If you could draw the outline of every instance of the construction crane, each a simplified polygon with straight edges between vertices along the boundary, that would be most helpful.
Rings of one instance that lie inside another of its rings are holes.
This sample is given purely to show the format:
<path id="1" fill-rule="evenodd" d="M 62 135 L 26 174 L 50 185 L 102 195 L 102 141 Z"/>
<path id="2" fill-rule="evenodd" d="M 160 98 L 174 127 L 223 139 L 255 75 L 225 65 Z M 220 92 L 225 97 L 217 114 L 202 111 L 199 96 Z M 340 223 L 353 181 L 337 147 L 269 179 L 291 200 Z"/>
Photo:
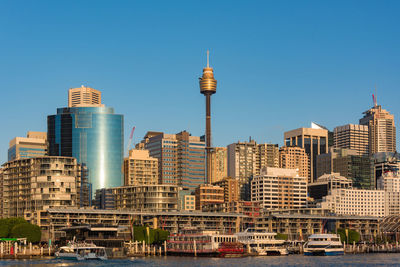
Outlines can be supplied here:
<path id="1" fill-rule="evenodd" d="M 131 131 L 128 143 L 126 150 L 127 152 L 127 156 L 129 156 L 129 150 L 132 143 L 133 135 L 135 130 L 135 126 L 134 126 Z"/>

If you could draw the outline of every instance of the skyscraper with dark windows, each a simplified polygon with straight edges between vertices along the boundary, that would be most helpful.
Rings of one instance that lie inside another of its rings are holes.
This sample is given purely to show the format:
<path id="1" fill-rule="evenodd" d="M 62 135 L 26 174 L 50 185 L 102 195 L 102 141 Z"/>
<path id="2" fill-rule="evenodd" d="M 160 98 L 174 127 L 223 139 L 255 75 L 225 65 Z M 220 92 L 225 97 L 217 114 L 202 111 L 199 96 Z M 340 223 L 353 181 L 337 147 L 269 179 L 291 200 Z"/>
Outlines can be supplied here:
<path id="1" fill-rule="evenodd" d="M 92 185 L 93 194 L 97 189 L 120 186 L 123 184 L 123 123 L 123 115 L 115 114 L 113 108 L 100 105 L 97 106 L 90 105 L 86 106 L 82 105 L 76 107 L 60 108 L 57 109 L 57 114 L 48 116 L 48 131 L 49 155 L 56 156 L 65 156 L 74 157 L 81 163 L 86 165 L 88 172 L 89 181 Z"/>

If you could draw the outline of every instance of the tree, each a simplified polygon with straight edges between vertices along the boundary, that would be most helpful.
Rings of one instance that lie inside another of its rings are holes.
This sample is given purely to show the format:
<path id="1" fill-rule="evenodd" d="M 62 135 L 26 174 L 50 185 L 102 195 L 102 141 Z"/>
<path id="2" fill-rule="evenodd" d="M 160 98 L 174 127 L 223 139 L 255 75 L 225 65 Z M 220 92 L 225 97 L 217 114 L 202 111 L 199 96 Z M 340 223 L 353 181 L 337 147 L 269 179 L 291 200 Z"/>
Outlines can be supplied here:
<path id="1" fill-rule="evenodd" d="M 341 235 L 340 236 L 341 241 L 344 242 L 351 244 L 354 242 L 356 243 L 360 241 L 360 235 L 357 231 L 348 229 L 348 239 L 346 235 L 346 230 L 344 229 L 338 229 L 337 234 Z"/>
<path id="2" fill-rule="evenodd" d="M 25 223 L 29 223 L 24 219 L 19 217 L 15 218 L 8 218 L 0 219 L 0 237 L 5 238 L 9 237 L 11 231 L 13 227 L 19 224 Z"/>
<path id="3" fill-rule="evenodd" d="M 12 229 L 10 233 L 10 237 L 15 238 L 27 238 L 27 242 L 38 243 L 41 239 L 41 231 L 39 226 L 28 223 L 21 223 L 16 225 L 12 228 Z"/>

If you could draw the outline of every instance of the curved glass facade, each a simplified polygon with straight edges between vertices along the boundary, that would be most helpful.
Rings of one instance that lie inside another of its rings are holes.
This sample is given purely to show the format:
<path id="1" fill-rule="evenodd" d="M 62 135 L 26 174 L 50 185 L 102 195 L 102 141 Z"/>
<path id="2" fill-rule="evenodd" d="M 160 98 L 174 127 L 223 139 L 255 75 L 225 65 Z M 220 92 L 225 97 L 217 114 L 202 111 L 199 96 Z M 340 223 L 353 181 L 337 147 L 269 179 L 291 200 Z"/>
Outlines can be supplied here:
<path id="1" fill-rule="evenodd" d="M 123 175 L 122 171 L 123 163 L 123 115 L 114 114 L 114 109 L 109 107 L 71 107 L 69 108 L 57 108 L 57 115 L 52 115 L 48 116 L 48 131 L 49 155 L 75 157 L 79 163 L 85 163 L 88 169 L 88 173 L 89 181 L 92 185 L 93 193 L 97 189 L 121 186 L 123 182 Z"/>

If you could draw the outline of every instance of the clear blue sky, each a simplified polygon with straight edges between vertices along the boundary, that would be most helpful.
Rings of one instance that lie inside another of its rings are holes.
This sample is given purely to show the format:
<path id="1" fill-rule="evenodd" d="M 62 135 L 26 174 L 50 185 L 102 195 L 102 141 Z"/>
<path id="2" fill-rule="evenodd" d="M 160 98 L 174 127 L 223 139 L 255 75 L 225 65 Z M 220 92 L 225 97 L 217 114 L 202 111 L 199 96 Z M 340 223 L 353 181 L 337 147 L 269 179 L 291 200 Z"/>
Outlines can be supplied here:
<path id="1" fill-rule="evenodd" d="M 139 141 L 148 130 L 176 133 L 186 129 L 196 136 L 204 133 L 204 96 L 199 93 L 198 79 L 206 62 L 206 50 L 211 49 L 211 61 L 218 84 L 217 92 L 212 99 L 212 125 L 214 146 L 224 146 L 239 140 L 246 140 L 251 136 L 258 142 L 283 143 L 283 131 L 310 125 L 314 121 L 330 128 L 349 123 L 357 123 L 363 112 L 372 106 L 371 96 L 375 83 L 378 88 L 378 103 L 396 116 L 396 124 L 399 128 L 400 101 L 400 1 L 93 1 L 4 1 L 0 2 L 0 86 L 1 98 L 0 162 L 6 161 L 8 143 L 14 136 L 24 136 L 28 130 L 47 131 L 47 115 L 56 113 L 56 108 L 67 106 L 67 89 L 84 84 L 102 91 L 104 104 L 114 107 L 116 112 L 125 115 L 125 141 L 129 137 L 130 127 L 136 125 L 135 142 Z"/>

